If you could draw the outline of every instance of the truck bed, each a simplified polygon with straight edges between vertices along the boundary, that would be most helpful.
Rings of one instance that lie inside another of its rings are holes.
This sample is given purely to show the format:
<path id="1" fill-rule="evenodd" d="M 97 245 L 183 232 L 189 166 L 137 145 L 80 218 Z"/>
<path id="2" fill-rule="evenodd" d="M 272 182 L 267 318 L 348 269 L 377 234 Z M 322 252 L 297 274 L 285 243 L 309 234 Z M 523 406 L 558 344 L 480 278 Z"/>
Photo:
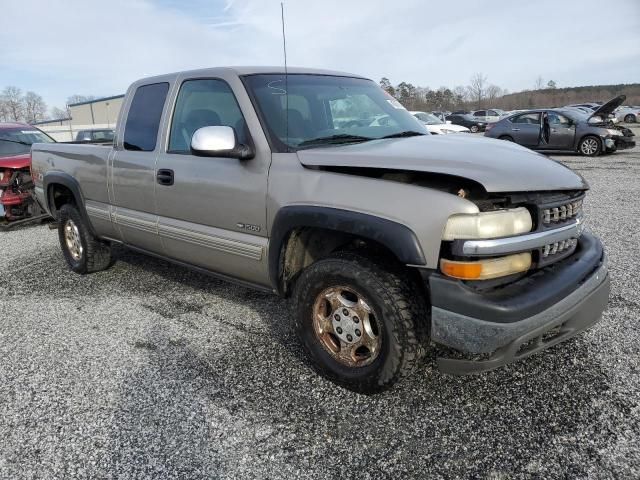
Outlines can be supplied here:
<path id="1" fill-rule="evenodd" d="M 58 172 L 75 179 L 81 187 L 81 191 L 84 200 L 91 200 L 108 203 L 107 175 L 108 169 L 108 160 L 112 149 L 112 145 L 79 144 L 63 143 L 50 143 L 46 144 L 34 144 L 31 151 L 32 159 L 32 171 L 35 184 L 36 194 L 42 203 L 46 205 L 43 179 L 45 174 L 51 172 Z"/>

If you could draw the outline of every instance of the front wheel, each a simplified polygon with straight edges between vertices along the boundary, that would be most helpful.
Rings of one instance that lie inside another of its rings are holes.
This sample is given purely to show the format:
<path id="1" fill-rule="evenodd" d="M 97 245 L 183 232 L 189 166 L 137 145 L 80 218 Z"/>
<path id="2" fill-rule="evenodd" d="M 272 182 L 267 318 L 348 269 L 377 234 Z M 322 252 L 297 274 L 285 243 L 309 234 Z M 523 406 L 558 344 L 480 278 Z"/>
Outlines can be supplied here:
<path id="1" fill-rule="evenodd" d="M 89 227 L 74 205 L 64 204 L 60 210 L 58 217 L 58 229 L 59 241 L 66 261 L 70 269 L 75 272 L 81 274 L 96 272 L 107 268 L 112 264 L 111 246 L 101 241 L 92 235 Z"/>
<path id="2" fill-rule="evenodd" d="M 600 139 L 594 136 L 585 136 L 581 141 L 579 145 L 579 152 L 583 155 L 587 156 L 594 157 L 600 154 L 602 147 Z"/>
<path id="3" fill-rule="evenodd" d="M 628 114 L 624 117 L 624 121 L 627 123 L 635 123 L 636 121 L 636 117 L 632 114 Z"/>
<path id="4" fill-rule="evenodd" d="M 389 388 L 401 378 L 409 374 L 423 355 L 427 343 L 426 330 L 428 315 L 425 298 L 403 271 L 380 265 L 356 253 L 343 252 L 331 257 L 317 261 L 302 272 L 295 285 L 292 299 L 297 333 L 309 356 L 312 365 L 317 372 L 342 386 L 361 393 L 376 393 Z"/>
<path id="5" fill-rule="evenodd" d="M 479 127 L 477 125 L 473 125 L 470 127 L 470 131 L 473 133 L 477 133 L 479 131 Z"/>

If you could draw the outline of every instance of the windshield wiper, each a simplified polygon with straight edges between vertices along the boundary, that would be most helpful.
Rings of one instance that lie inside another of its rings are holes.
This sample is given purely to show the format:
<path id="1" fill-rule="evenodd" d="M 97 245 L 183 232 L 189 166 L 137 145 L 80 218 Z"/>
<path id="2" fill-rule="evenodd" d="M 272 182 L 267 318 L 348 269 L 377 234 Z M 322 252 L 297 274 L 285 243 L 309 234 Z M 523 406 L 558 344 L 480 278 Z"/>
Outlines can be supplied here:
<path id="1" fill-rule="evenodd" d="M 8 139 L 0 138 L 0 141 L 8 142 L 13 143 L 30 146 L 33 144 L 22 141 L 12 140 Z"/>
<path id="2" fill-rule="evenodd" d="M 400 138 L 407 137 L 420 136 L 427 135 L 424 133 L 413 131 L 403 131 L 396 133 L 381 137 L 383 139 Z"/>
<path id="3" fill-rule="evenodd" d="M 311 146 L 314 145 L 340 144 L 345 143 L 362 142 L 374 140 L 376 139 L 374 138 L 356 135 L 342 134 L 338 134 L 325 137 L 320 137 L 304 141 L 297 145 L 297 147 Z"/>

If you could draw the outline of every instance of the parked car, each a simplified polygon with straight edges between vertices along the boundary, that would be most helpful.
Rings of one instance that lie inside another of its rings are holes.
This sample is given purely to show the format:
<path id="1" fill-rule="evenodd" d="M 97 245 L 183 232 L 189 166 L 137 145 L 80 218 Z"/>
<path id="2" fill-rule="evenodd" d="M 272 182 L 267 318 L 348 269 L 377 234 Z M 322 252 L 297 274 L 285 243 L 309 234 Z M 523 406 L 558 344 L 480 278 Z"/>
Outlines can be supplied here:
<path id="1" fill-rule="evenodd" d="M 20 222 L 26 221 L 40 216 L 44 213 L 33 197 L 33 184 L 30 171 L 31 159 L 30 153 L 31 145 L 36 142 L 43 143 L 54 143 L 55 141 L 45 133 L 31 125 L 20 123 L 0 123 L 0 224 L 13 226 Z"/>
<path id="2" fill-rule="evenodd" d="M 607 117 L 627 98 L 623 95 L 613 99 L 589 114 L 585 114 L 577 108 L 531 110 L 526 112 L 513 115 L 493 124 L 488 125 L 484 136 L 515 142 L 532 149 L 558 151 L 576 151 L 587 156 L 595 156 L 601 153 L 608 153 L 621 149 L 631 148 L 635 146 L 634 135 L 629 128 L 615 126 Z"/>
<path id="3" fill-rule="evenodd" d="M 467 133 L 471 130 L 463 126 L 453 124 L 451 121 L 444 121 L 432 114 L 419 111 L 411 111 L 410 113 L 420 121 L 425 124 L 429 132 L 434 135 L 441 134 L 463 133 Z"/>
<path id="4" fill-rule="evenodd" d="M 625 106 L 621 106 L 616 110 L 614 114 L 619 121 L 623 121 L 627 123 L 635 123 L 640 121 L 640 107 Z"/>
<path id="5" fill-rule="evenodd" d="M 114 136 L 114 129 L 88 129 L 86 130 L 81 130 L 77 133 L 75 141 L 80 142 L 105 143 L 109 143 L 113 142 Z"/>
<path id="6" fill-rule="evenodd" d="M 552 160 L 520 146 L 467 135 L 429 135 L 425 127 L 398 104 L 392 103 L 375 81 L 344 73 L 306 69 L 267 67 L 209 68 L 141 79 L 129 88 L 119 116 L 115 145 L 35 144 L 32 150 L 36 194 L 56 220 L 63 257 L 72 271 L 82 274 L 104 270 L 112 264 L 111 245 L 120 244 L 251 287 L 290 298 L 293 316 L 274 319 L 280 327 L 296 331 L 315 369 L 333 381 L 357 391 L 371 393 L 383 390 L 411 372 L 433 342 L 474 356 L 438 359 L 439 368 L 449 373 L 471 373 L 495 368 L 528 356 L 567 339 L 597 322 L 609 298 L 609 276 L 601 242 L 583 227 L 582 203 L 588 187 L 580 175 Z M 338 127 L 342 118 L 373 118 L 388 115 L 387 125 Z"/>
<path id="7" fill-rule="evenodd" d="M 474 118 L 478 120 L 486 123 L 490 123 L 498 121 L 504 116 L 505 112 L 499 109 L 493 109 L 489 110 L 480 110 L 472 112 L 471 114 Z"/>
<path id="8" fill-rule="evenodd" d="M 473 133 L 481 132 L 485 130 L 486 126 L 486 122 L 479 121 L 470 115 L 464 114 L 453 114 L 446 117 L 446 121 L 454 125 L 462 126 L 467 128 Z"/>

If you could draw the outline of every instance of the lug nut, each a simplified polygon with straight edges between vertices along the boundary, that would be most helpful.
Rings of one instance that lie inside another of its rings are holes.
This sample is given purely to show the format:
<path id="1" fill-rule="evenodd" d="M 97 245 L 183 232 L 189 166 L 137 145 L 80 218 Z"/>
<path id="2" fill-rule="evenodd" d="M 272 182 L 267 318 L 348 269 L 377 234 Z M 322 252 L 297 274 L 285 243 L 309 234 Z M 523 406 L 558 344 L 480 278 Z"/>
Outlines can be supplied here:
<path id="1" fill-rule="evenodd" d="M 334 317 L 336 321 L 340 321 L 340 316 L 337 314 L 335 314 Z"/>
<path id="2" fill-rule="evenodd" d="M 353 317 L 353 322 L 355 323 L 359 323 L 359 318 L 356 316 Z"/>
<path id="3" fill-rule="evenodd" d="M 347 340 L 350 341 L 354 340 L 353 339 L 353 338 L 349 333 L 347 336 Z"/>
<path id="4" fill-rule="evenodd" d="M 338 327 L 336 330 L 338 334 L 342 334 L 342 328 Z"/>
<path id="5" fill-rule="evenodd" d="M 347 309 L 345 307 L 343 310 L 343 314 L 346 316 L 348 316 L 349 313 Z"/>
<path id="6" fill-rule="evenodd" d="M 357 337 L 361 336 L 361 331 L 358 329 L 356 329 L 355 332 L 356 336 L 359 336 Z"/>

